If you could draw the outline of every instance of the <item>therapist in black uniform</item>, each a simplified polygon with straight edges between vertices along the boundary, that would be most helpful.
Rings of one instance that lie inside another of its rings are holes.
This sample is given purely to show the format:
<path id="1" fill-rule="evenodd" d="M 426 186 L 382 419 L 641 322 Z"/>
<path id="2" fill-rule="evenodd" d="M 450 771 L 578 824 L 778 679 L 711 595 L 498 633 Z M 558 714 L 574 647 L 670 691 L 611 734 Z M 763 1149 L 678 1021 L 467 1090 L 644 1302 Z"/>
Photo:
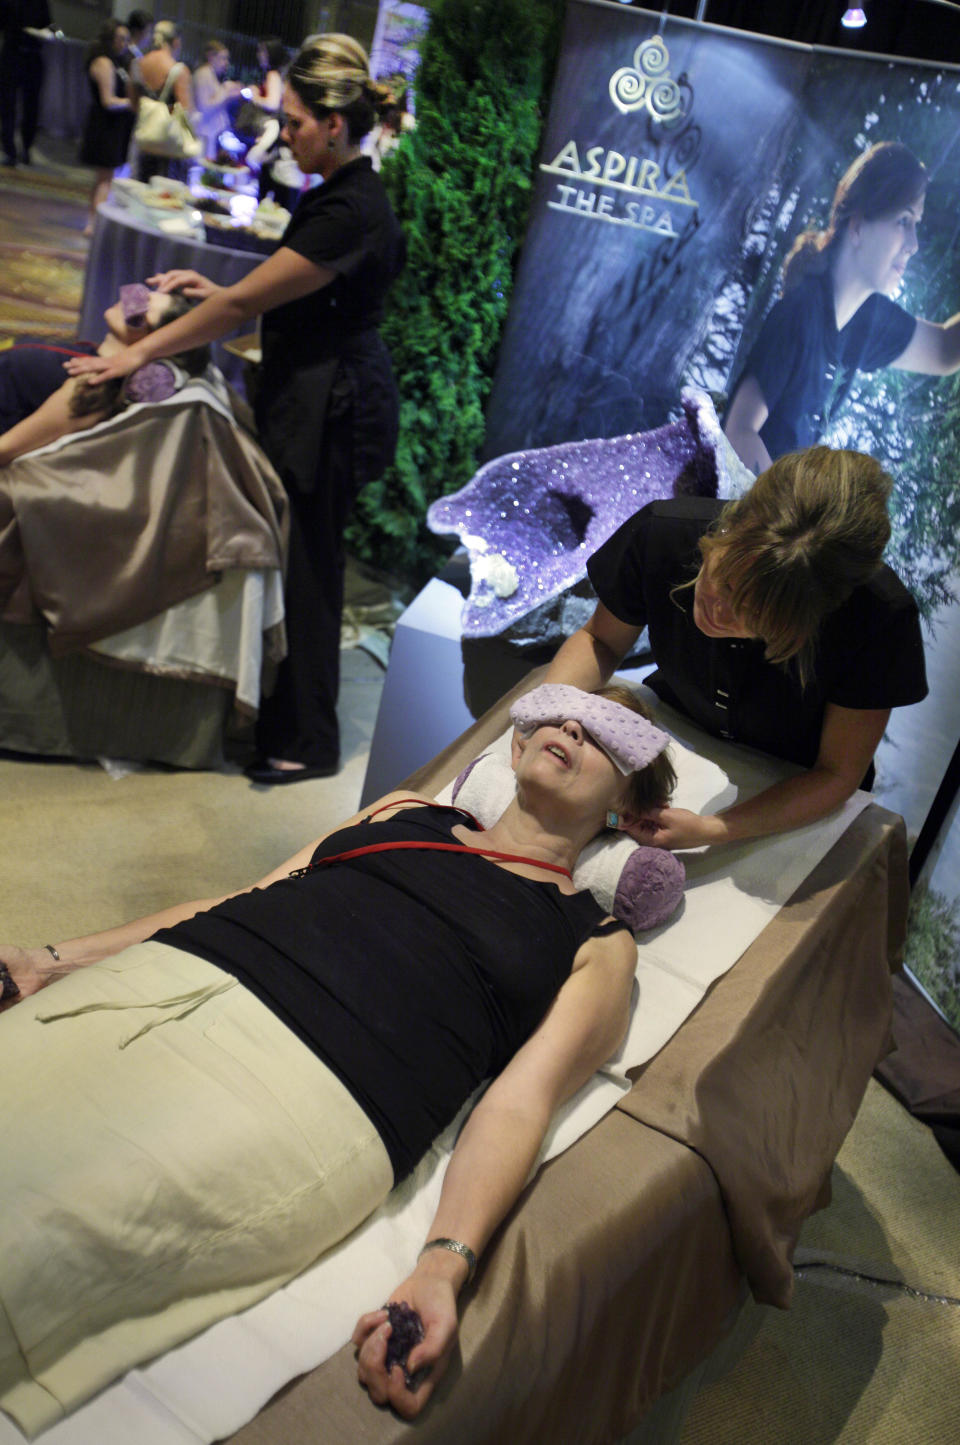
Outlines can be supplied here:
<path id="1" fill-rule="evenodd" d="M 276 252 L 236 285 L 222 289 L 191 271 L 173 271 L 150 279 L 162 291 L 181 290 L 203 302 L 159 341 L 149 337 L 112 362 L 84 358 L 67 364 L 72 374 L 120 375 L 146 362 L 221 336 L 262 314 L 262 368 L 254 406 L 262 445 L 285 484 L 291 503 L 291 537 L 286 593 L 288 651 L 273 694 L 262 707 L 256 736 L 261 758 L 246 771 L 256 783 L 288 783 L 335 773 L 340 755 L 336 709 L 343 586 L 343 528 L 358 490 L 388 466 L 396 444 L 398 401 L 389 355 L 377 330 L 387 289 L 402 268 L 406 244 L 385 192 L 360 144 L 374 122 L 379 91 L 370 79 L 366 52 L 347 35 L 313 37 L 291 63 L 284 90 L 285 138 L 302 172 L 321 175 L 324 184 L 302 197 Z"/>
<path id="2" fill-rule="evenodd" d="M 590 559 L 587 569 L 599 599 L 593 618 L 565 642 L 548 669 L 546 681 L 570 683 L 591 691 L 603 683 L 632 649 L 645 625 L 658 669 L 647 681 L 658 695 L 707 731 L 802 765 L 805 771 L 719 813 L 704 816 L 670 807 L 650 813 L 635 836 L 670 849 L 738 841 L 800 827 L 837 809 L 857 788 L 872 783 L 872 760 L 893 707 L 919 702 L 927 691 L 917 604 L 881 557 L 891 531 L 886 507 L 892 482 L 872 457 L 816 447 L 781 457 L 740 500 L 728 503 L 693 496 L 649 504 L 623 525 Z"/>

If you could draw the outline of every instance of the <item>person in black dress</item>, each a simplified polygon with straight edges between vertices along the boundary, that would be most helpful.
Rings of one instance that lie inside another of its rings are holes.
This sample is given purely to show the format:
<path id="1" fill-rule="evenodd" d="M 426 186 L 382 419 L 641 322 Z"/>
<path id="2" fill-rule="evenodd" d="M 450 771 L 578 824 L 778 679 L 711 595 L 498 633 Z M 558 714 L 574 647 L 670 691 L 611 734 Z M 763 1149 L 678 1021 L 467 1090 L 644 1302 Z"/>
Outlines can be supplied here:
<path id="1" fill-rule="evenodd" d="M 370 78 L 366 53 L 349 36 L 331 35 L 312 38 L 291 64 L 284 89 L 285 138 L 303 174 L 322 176 L 323 184 L 301 199 L 275 254 L 234 286 L 222 289 L 191 271 L 173 271 L 151 279 L 162 291 L 179 290 L 203 300 L 191 316 L 175 323 L 163 337 L 154 334 L 112 362 L 80 358 L 67 365 L 74 375 L 90 371 L 116 375 L 173 352 L 218 337 L 262 315 L 262 366 L 254 405 L 262 446 L 283 480 L 291 501 L 290 555 L 286 591 L 288 650 L 274 693 L 263 705 L 256 734 L 260 758 L 247 772 L 259 784 L 287 783 L 332 774 L 339 765 L 339 736 L 336 712 L 344 566 L 342 531 L 359 488 L 379 475 L 392 459 L 397 437 L 398 401 L 389 355 L 377 329 L 387 292 L 406 258 L 404 237 L 382 185 L 361 145 L 374 122 L 379 91 Z"/>
<path id="2" fill-rule="evenodd" d="M 115 20 L 104 26 L 87 56 L 87 73 L 92 102 L 87 115 L 79 156 L 81 163 L 96 170 L 90 197 L 89 216 L 84 234 L 92 234 L 98 206 L 107 199 L 114 171 L 125 163 L 133 122 L 133 104 L 129 93 L 126 75 L 119 63 L 126 54 L 130 41 L 130 33 L 125 23 Z"/>
<path id="3" fill-rule="evenodd" d="M 671 849 L 738 841 L 800 827 L 838 808 L 858 787 L 871 785 L 873 757 L 893 707 L 919 702 L 927 692 L 921 631 L 916 603 L 881 556 L 891 533 L 887 505 L 892 482 L 875 460 L 859 453 L 816 447 L 780 458 L 734 503 L 691 497 L 648 504 L 624 524 L 588 561 L 588 573 L 599 600 L 592 619 L 562 645 L 545 680 L 593 689 L 610 676 L 647 627 L 657 670 L 647 681 L 657 694 L 708 732 L 797 763 L 805 770 L 720 813 L 701 816 L 672 807 L 652 814 L 633 834 L 641 841 Z"/>

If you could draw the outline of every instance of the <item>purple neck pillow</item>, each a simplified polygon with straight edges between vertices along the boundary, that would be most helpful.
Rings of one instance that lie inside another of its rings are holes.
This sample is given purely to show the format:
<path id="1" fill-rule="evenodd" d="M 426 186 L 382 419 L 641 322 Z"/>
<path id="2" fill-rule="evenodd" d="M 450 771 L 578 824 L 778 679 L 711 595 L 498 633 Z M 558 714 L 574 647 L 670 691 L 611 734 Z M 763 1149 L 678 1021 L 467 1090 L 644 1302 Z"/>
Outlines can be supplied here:
<path id="1" fill-rule="evenodd" d="M 128 376 L 123 389 L 124 398 L 127 403 L 155 403 L 165 400 L 174 394 L 182 383 L 178 377 L 176 368 L 169 362 L 160 360 L 146 363 Z"/>

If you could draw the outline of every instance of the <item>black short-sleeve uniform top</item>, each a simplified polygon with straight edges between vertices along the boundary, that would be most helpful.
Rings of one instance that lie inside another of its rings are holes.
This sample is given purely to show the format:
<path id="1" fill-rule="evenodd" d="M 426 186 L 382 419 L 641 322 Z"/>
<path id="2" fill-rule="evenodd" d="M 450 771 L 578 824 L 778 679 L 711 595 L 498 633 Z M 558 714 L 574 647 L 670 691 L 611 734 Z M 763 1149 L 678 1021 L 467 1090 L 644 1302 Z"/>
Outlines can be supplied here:
<path id="1" fill-rule="evenodd" d="M 756 379 L 770 412 L 759 433 L 771 458 L 815 444 L 831 422 L 850 389 L 857 371 L 871 372 L 893 363 L 907 347 L 916 329 L 916 319 L 890 299 L 876 292 L 867 298 L 841 330 L 837 329 L 831 275 L 825 273 L 805 277 L 771 308 L 736 385 L 749 375 Z"/>
<path id="2" fill-rule="evenodd" d="M 767 663 L 762 641 L 708 638 L 693 621 L 693 589 L 674 590 L 695 577 L 701 561 L 698 543 L 724 504 L 713 499 L 691 497 L 650 503 L 629 519 L 590 559 L 587 572 L 601 602 L 615 617 L 632 626 L 647 626 L 657 670 L 647 681 L 656 693 L 711 734 L 733 740 L 808 767 L 816 761 L 826 703 L 853 709 L 883 709 L 918 702 L 927 692 L 921 631 L 916 603 L 886 564 L 821 623 L 810 681 L 802 689 L 794 666 Z"/>
<path id="3" fill-rule="evenodd" d="M 336 273 L 334 281 L 311 294 L 264 312 L 261 325 L 262 363 L 256 406 L 258 425 L 266 452 L 288 486 L 299 491 L 313 491 L 323 427 L 331 408 L 353 409 L 353 473 L 356 486 L 378 475 L 391 460 L 396 438 L 396 393 L 388 353 L 376 329 L 382 317 L 385 295 L 405 262 L 405 240 L 381 181 L 367 156 L 349 162 L 300 200 L 279 244 Z"/>
<path id="4" fill-rule="evenodd" d="M 204 958 L 240 979 L 337 1074 L 378 1129 L 399 1180 L 410 1170 L 480 1082 L 501 1072 L 543 1017 L 570 972 L 577 949 L 600 925 L 605 912 L 589 893 L 562 894 L 553 883 L 526 880 L 477 855 L 415 850 L 368 854 L 245 893 L 156 936 Z M 465 818 L 457 809 L 405 808 L 386 821 L 340 830 L 318 847 L 315 859 L 381 841 L 451 841 L 451 829 Z"/>

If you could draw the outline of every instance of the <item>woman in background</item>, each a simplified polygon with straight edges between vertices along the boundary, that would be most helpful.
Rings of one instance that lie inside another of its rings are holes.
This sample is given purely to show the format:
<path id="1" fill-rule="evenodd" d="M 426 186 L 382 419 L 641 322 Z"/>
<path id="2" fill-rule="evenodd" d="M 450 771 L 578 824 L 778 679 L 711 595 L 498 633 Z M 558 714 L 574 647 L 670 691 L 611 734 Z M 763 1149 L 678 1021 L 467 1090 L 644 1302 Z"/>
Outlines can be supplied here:
<path id="1" fill-rule="evenodd" d="M 131 34 L 123 22 L 112 20 L 102 28 L 98 39 L 88 51 L 87 74 L 91 97 L 79 157 L 81 164 L 95 168 L 95 178 L 90 197 L 89 215 L 84 235 L 92 235 L 98 205 L 107 199 L 114 172 L 125 163 L 133 122 L 133 104 L 125 73 L 119 63 L 127 53 Z"/>
<path id="2" fill-rule="evenodd" d="M 948 375 L 960 368 L 960 312 L 943 324 L 915 318 L 892 299 L 900 287 L 909 259 L 916 253 L 928 179 L 925 168 L 905 145 L 883 141 L 863 153 L 847 170 L 836 188 L 827 229 L 805 231 L 794 244 L 783 266 L 782 297 L 771 309 L 737 382 L 724 422 L 725 432 L 744 464 L 759 475 L 777 456 L 817 443 L 850 389 L 858 370 L 871 371 L 886 367 L 935 375 Z"/>
<path id="3" fill-rule="evenodd" d="M 127 17 L 126 22 L 130 35 L 130 42 L 122 63 L 127 79 L 128 92 L 133 103 L 135 124 L 138 97 L 142 88 L 140 77 L 140 65 L 143 55 L 150 47 L 154 24 L 153 14 L 135 8 Z M 139 152 L 131 134 L 127 155 L 128 175 L 133 176 L 139 174 Z"/>
<path id="4" fill-rule="evenodd" d="M 225 79 L 230 62 L 230 51 L 221 40 L 213 36 L 204 47 L 205 61 L 196 71 L 193 78 L 196 113 L 196 130 L 204 139 L 206 156 L 215 160 L 218 150 L 218 137 L 230 124 L 225 102 L 238 94 L 242 88 L 238 82 Z"/>
<path id="5" fill-rule="evenodd" d="M 140 59 L 138 69 L 138 90 L 153 99 L 165 99 L 171 107 L 178 101 L 188 117 L 194 110 L 192 78 L 189 68 L 180 60 L 181 38 L 177 26 L 171 20 L 160 20 L 154 27 L 150 50 Z M 147 153 L 141 150 L 138 163 L 139 180 L 147 182 L 155 175 L 170 175 L 172 166 L 179 164 L 166 157 Z"/>
<path id="6" fill-rule="evenodd" d="M 320 175 L 324 183 L 302 197 L 275 253 L 235 285 L 222 289 L 193 271 L 176 271 L 152 278 L 163 291 L 181 290 L 201 301 L 194 312 L 112 358 L 77 358 L 66 365 L 73 374 L 122 375 L 144 363 L 217 338 L 261 315 L 262 361 L 254 405 L 261 443 L 283 482 L 291 503 L 290 551 L 285 595 L 288 650 L 273 694 L 262 704 L 257 727 L 259 758 L 247 771 L 260 784 L 284 784 L 332 774 L 339 765 L 339 731 L 336 710 L 344 571 L 343 530 L 357 492 L 392 460 L 397 435 L 398 399 L 388 352 L 378 332 L 386 294 L 405 261 L 405 241 L 384 189 L 361 145 L 374 123 L 379 92 L 370 77 L 367 55 L 353 38 L 337 34 L 312 37 L 291 64 L 284 93 L 285 138 L 302 173 Z"/>
<path id="7" fill-rule="evenodd" d="M 146 11 L 135 9 L 127 16 L 126 24 L 131 35 L 124 67 L 132 84 L 136 85 L 139 81 L 139 63 L 144 53 L 149 49 L 154 23 L 154 16 Z"/>
<path id="8" fill-rule="evenodd" d="M 385 88 L 381 102 L 378 108 L 378 121 L 367 138 L 365 148 L 370 157 L 375 170 L 379 171 L 385 158 L 398 145 L 404 131 L 413 127 L 407 124 L 413 120 L 407 113 L 403 99 L 398 99 L 392 90 Z"/>
<path id="9" fill-rule="evenodd" d="M 246 121 L 248 132 L 256 137 L 245 158 L 246 164 L 255 171 L 268 172 L 270 164 L 278 152 L 282 118 L 280 114 L 283 100 L 283 71 L 289 59 L 286 47 L 275 37 L 258 42 L 257 61 L 261 71 L 261 81 L 252 93 Z M 261 183 L 259 195 L 262 200 L 266 193 Z"/>
<path id="10" fill-rule="evenodd" d="M 255 103 L 264 111 L 274 116 L 279 116 L 283 98 L 283 73 L 289 58 L 286 46 L 277 37 L 270 37 L 259 41 L 257 49 L 257 62 L 261 72 L 261 79 L 256 92 Z"/>

